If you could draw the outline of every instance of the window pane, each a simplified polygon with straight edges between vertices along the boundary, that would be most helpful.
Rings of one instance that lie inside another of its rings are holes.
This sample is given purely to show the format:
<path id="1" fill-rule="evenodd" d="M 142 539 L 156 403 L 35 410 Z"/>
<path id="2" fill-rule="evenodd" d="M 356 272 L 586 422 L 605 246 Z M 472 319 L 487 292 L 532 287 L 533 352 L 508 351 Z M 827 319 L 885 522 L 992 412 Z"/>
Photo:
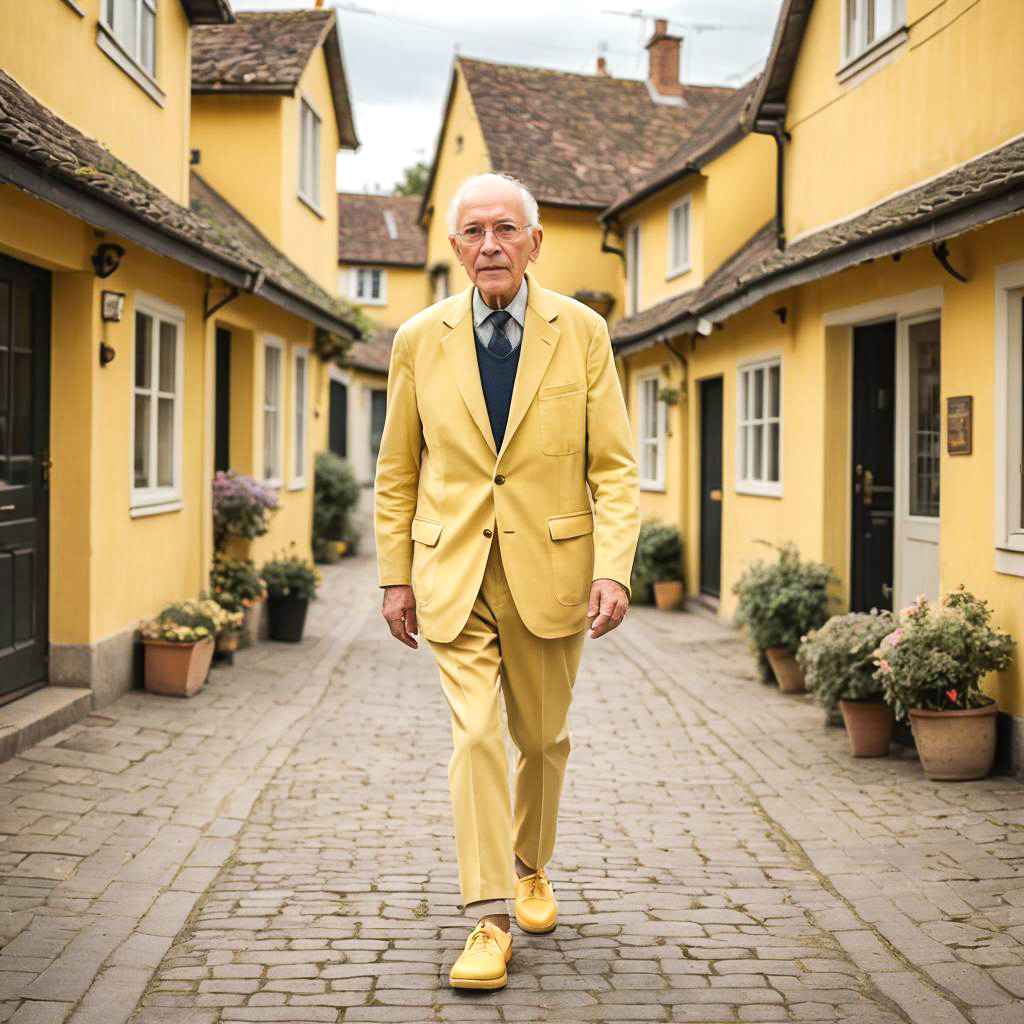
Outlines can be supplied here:
<path id="1" fill-rule="evenodd" d="M 845 0 L 846 6 L 846 28 L 847 54 L 851 56 L 858 52 L 860 48 L 860 43 L 857 37 L 858 31 L 857 6 L 863 0 Z"/>
<path id="2" fill-rule="evenodd" d="M 117 21 L 115 32 L 127 51 L 133 56 L 138 56 L 138 21 L 137 0 L 119 0 L 116 13 Z"/>
<path id="3" fill-rule="evenodd" d="M 143 8 L 141 15 L 140 47 L 139 62 L 152 76 L 155 72 L 155 35 L 156 31 L 155 14 L 147 8 Z"/>
<path id="4" fill-rule="evenodd" d="M 752 459 L 751 480 L 760 481 L 764 479 L 763 470 L 763 443 L 764 427 L 759 424 L 751 427 L 751 449 Z"/>
<path id="5" fill-rule="evenodd" d="M 776 365 L 769 368 L 768 373 L 769 401 L 768 399 L 768 416 L 774 418 L 779 417 L 780 413 L 780 367 Z"/>
<path id="6" fill-rule="evenodd" d="M 764 370 L 760 368 L 753 372 L 753 413 L 752 418 L 756 420 L 762 419 L 764 415 Z"/>
<path id="7" fill-rule="evenodd" d="M 160 343 L 159 356 L 159 390 L 166 393 L 174 393 L 176 389 L 176 376 L 175 372 L 176 356 L 177 326 L 171 323 L 161 322 L 159 326 Z"/>
<path id="8" fill-rule="evenodd" d="M 780 477 L 779 472 L 779 432 L 780 428 L 778 423 L 772 423 L 768 425 L 768 442 L 767 469 L 766 480 L 773 482 L 778 482 Z"/>
<path id="9" fill-rule="evenodd" d="M 146 395 L 136 395 L 135 400 L 134 476 L 135 487 L 145 487 L 149 485 L 150 440 L 150 397 Z"/>
<path id="10" fill-rule="evenodd" d="M 372 287 L 371 285 L 371 296 L 375 299 L 379 299 L 381 294 L 381 273 L 378 269 L 371 272 Z"/>
<path id="11" fill-rule="evenodd" d="M 293 473 L 297 477 L 304 477 L 305 464 L 306 391 L 306 362 L 304 358 L 298 358 L 295 364 L 295 399 L 294 403 L 295 417 L 295 429 L 294 436 L 295 440 Z"/>
<path id="12" fill-rule="evenodd" d="M 151 370 L 150 365 L 152 330 L 152 319 L 145 314 L 136 312 L 135 321 L 135 382 L 137 387 L 147 388 L 151 387 Z"/>
<path id="13" fill-rule="evenodd" d="M 280 375 L 280 350 L 268 346 L 265 350 L 265 382 L 264 401 L 266 405 L 276 408 L 278 402 Z"/>
<path id="14" fill-rule="evenodd" d="M 172 487 L 174 483 L 173 465 L 174 461 L 174 399 L 160 398 L 158 402 L 157 447 L 157 485 L 161 487 Z"/>
<path id="15" fill-rule="evenodd" d="M 320 124 L 319 119 L 312 115 L 312 165 L 311 169 L 312 191 L 312 197 L 319 206 L 320 198 Z"/>
<path id="16" fill-rule="evenodd" d="M 264 479 L 278 479 L 279 475 L 278 466 L 278 447 L 277 443 L 278 431 L 278 415 L 276 409 L 269 409 L 264 411 Z"/>
<path id="17" fill-rule="evenodd" d="M 739 449 L 737 457 L 738 461 L 740 480 L 749 480 L 748 448 L 749 434 L 749 427 L 744 426 L 739 429 Z"/>
<path id="18" fill-rule="evenodd" d="M 747 421 L 749 417 L 748 412 L 749 407 L 748 398 L 748 391 L 750 374 L 746 371 L 741 371 L 739 381 L 739 420 L 742 424 Z"/>
<path id="19" fill-rule="evenodd" d="M 909 332 L 910 364 L 910 401 L 909 408 L 910 430 L 910 514 L 937 517 L 939 513 L 940 413 L 939 390 L 940 355 L 939 320 L 911 325 Z"/>

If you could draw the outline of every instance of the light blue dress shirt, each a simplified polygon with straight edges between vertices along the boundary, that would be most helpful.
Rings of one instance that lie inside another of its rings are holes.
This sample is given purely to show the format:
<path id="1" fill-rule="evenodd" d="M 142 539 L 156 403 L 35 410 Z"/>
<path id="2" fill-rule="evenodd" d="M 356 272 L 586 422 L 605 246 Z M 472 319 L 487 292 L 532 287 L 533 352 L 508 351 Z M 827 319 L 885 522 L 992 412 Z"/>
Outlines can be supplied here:
<path id="1" fill-rule="evenodd" d="M 513 350 L 520 344 L 523 334 L 528 296 L 527 280 L 524 274 L 521 285 L 516 295 L 505 309 L 510 315 L 510 319 L 506 322 L 503 331 Z M 474 327 L 478 338 L 485 347 L 489 347 L 494 330 L 494 323 L 485 320 L 495 310 L 488 306 L 476 288 L 474 288 L 472 304 Z"/>

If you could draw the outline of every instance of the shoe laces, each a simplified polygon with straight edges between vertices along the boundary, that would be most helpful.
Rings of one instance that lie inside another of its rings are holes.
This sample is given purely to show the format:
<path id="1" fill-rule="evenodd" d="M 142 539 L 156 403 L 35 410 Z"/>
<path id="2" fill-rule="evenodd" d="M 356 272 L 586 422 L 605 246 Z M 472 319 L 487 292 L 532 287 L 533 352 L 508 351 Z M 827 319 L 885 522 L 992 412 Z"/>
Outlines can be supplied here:
<path id="1" fill-rule="evenodd" d="M 539 868 L 534 874 L 531 879 L 530 889 L 527 898 L 533 898 L 539 895 L 546 895 L 545 886 L 550 886 L 550 883 L 545 874 L 543 868 Z"/>
<path id="2" fill-rule="evenodd" d="M 473 931 L 470 936 L 467 949 L 471 949 L 478 944 L 485 946 L 489 944 L 496 944 L 496 940 L 489 930 L 483 925 L 478 925 Z"/>

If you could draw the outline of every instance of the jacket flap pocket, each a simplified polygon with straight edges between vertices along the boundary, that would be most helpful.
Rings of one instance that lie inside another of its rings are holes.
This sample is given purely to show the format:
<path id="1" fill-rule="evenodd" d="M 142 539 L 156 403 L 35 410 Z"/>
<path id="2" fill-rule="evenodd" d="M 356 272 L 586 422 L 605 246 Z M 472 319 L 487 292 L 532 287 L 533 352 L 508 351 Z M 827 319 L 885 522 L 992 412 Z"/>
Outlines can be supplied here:
<path id="1" fill-rule="evenodd" d="M 551 540 L 561 540 L 592 533 L 594 528 L 593 515 L 592 511 L 585 511 L 552 517 L 548 519 Z"/>
<path id="2" fill-rule="evenodd" d="M 565 394 L 579 392 L 584 388 L 582 382 L 571 382 L 564 384 L 544 387 L 539 390 L 538 395 L 540 399 L 553 398 Z"/>
<path id="3" fill-rule="evenodd" d="M 428 546 L 433 546 L 437 543 L 442 527 L 442 523 L 415 516 L 411 524 L 411 536 L 412 540 Z"/>

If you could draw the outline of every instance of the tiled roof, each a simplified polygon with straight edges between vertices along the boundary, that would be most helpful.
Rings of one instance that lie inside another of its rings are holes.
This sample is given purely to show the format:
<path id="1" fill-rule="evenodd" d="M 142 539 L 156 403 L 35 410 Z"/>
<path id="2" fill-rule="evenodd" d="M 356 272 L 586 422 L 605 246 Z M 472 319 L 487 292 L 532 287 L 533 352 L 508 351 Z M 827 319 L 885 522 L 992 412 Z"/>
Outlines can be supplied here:
<path id="1" fill-rule="evenodd" d="M 343 145 L 351 149 L 357 145 L 335 14 L 332 9 L 280 11 L 239 12 L 233 24 L 203 26 L 194 30 L 192 45 L 192 92 L 197 93 L 252 93 L 293 94 L 316 48 L 324 45 L 339 131 Z"/>
<path id="2" fill-rule="evenodd" d="M 313 280 L 278 249 L 242 214 L 196 173 L 192 172 L 190 180 L 190 205 L 193 212 L 214 226 L 221 236 L 237 244 L 248 257 L 264 269 L 266 276 L 284 289 L 342 318 L 349 316 L 350 312 L 342 303 Z"/>
<path id="3" fill-rule="evenodd" d="M 366 371 L 387 375 L 389 368 L 392 346 L 397 329 L 393 328 L 380 328 L 366 342 L 356 342 L 350 346 L 343 361 L 344 365 Z"/>
<path id="4" fill-rule="evenodd" d="M 652 172 L 663 158 L 674 151 L 716 105 L 735 91 L 729 88 L 685 85 L 681 103 L 655 102 L 646 82 L 485 62 L 461 58 L 457 62 L 464 74 L 488 149 L 492 168 L 520 178 L 540 202 L 593 209 L 606 207 L 630 183 Z"/>
<path id="5" fill-rule="evenodd" d="M 339 193 L 339 262 L 424 267 L 426 260 L 426 234 L 419 222 L 418 214 L 421 201 L 420 196 L 386 196 Z"/>
<path id="6" fill-rule="evenodd" d="M 1024 210 L 1024 135 L 934 179 L 883 202 L 858 215 L 793 241 L 783 251 L 776 248 L 772 223 L 766 225 L 696 292 L 677 296 L 620 321 L 613 329 L 613 339 L 618 346 L 660 336 L 674 326 L 677 334 L 693 330 L 686 318 L 705 317 L 718 322 L 768 296 L 793 286 L 833 274 L 868 259 L 883 257 L 925 244 L 933 244 Z"/>
<path id="7" fill-rule="evenodd" d="M 313 317 L 327 321 L 332 329 L 354 333 L 350 315 L 333 299 L 307 279 L 302 281 L 284 270 L 279 260 L 241 236 L 181 205 L 100 145 L 48 110 L 4 72 L 0 71 L 0 181 L 7 181 L 98 226 L 108 228 L 154 250 L 219 275 L 244 287 L 256 287 L 262 273 L 270 283 L 264 294 L 279 305 L 288 300 L 280 292 L 298 299 Z"/>
<path id="8" fill-rule="evenodd" d="M 760 81 L 756 78 L 716 105 L 685 141 L 672 153 L 663 160 L 648 174 L 634 181 L 630 187 L 621 192 L 614 203 L 602 213 L 601 219 L 606 220 L 641 201 L 657 191 L 699 169 L 750 131 L 750 103 Z"/>

